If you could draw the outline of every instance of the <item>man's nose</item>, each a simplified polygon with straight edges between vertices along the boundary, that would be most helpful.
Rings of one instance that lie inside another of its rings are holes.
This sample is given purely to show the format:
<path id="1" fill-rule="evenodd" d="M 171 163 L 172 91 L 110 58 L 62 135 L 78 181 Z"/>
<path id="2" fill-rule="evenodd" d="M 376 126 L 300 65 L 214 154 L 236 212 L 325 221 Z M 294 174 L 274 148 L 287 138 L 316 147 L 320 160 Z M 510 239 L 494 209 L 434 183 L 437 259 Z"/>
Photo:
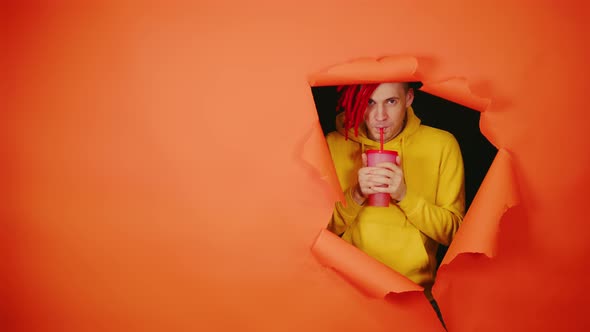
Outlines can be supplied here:
<path id="1" fill-rule="evenodd" d="M 375 117 L 376 120 L 379 121 L 383 121 L 387 119 L 387 114 L 384 106 L 379 104 L 378 104 L 376 108 Z"/>

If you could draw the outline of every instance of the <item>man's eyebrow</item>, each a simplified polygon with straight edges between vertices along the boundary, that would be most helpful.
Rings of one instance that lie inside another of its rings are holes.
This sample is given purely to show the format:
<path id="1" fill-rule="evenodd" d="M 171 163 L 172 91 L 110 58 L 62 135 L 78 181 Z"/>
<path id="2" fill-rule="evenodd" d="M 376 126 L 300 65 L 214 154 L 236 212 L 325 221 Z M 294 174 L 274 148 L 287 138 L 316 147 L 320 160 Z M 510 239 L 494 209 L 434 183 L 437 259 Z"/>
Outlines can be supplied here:
<path id="1" fill-rule="evenodd" d="M 395 100 L 399 100 L 400 98 L 401 97 L 397 97 L 393 96 L 394 97 L 390 97 L 384 100 L 384 101 Z M 375 100 L 371 98 L 369 98 L 369 101 L 371 101 L 375 102 Z"/>

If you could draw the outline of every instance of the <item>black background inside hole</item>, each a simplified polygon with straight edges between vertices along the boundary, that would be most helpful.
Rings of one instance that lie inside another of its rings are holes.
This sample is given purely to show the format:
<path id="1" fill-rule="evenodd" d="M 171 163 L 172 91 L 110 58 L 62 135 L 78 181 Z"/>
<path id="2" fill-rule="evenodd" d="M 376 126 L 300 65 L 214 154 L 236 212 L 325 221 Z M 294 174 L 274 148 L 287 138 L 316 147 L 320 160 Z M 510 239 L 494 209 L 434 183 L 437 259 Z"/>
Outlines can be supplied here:
<path id="1" fill-rule="evenodd" d="M 498 150 L 481 134 L 479 127 L 480 112 L 418 90 L 415 94 L 415 98 L 412 105 L 416 114 L 421 120 L 422 124 L 445 130 L 453 134 L 459 143 L 464 161 L 465 177 L 466 208 L 468 209 Z M 335 87 L 311 87 L 320 123 L 325 135 L 335 129 L 336 106 L 338 95 Z M 446 247 L 441 246 L 437 258 L 439 263 L 446 252 Z"/>

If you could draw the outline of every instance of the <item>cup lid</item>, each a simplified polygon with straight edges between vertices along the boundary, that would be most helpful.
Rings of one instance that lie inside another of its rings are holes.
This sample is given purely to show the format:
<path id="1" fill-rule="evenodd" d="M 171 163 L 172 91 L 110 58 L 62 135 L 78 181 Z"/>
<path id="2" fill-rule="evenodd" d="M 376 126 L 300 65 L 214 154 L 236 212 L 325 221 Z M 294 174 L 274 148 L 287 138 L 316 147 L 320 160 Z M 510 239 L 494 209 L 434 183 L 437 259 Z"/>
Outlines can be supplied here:
<path id="1" fill-rule="evenodd" d="M 370 149 L 372 150 L 367 150 L 366 153 L 375 153 L 388 154 L 397 155 L 398 153 L 397 151 L 387 150 L 382 150 L 384 151 L 378 150 Z"/>

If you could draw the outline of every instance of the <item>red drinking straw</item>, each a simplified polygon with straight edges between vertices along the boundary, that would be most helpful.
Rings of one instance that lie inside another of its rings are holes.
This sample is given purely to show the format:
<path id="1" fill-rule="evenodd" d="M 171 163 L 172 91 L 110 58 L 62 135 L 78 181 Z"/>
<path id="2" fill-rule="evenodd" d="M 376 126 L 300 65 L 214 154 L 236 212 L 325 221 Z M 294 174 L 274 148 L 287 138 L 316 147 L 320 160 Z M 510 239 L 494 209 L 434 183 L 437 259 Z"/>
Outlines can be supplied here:
<path id="1" fill-rule="evenodd" d="M 383 128 L 380 128 L 380 152 L 383 152 L 384 138 Z"/>

